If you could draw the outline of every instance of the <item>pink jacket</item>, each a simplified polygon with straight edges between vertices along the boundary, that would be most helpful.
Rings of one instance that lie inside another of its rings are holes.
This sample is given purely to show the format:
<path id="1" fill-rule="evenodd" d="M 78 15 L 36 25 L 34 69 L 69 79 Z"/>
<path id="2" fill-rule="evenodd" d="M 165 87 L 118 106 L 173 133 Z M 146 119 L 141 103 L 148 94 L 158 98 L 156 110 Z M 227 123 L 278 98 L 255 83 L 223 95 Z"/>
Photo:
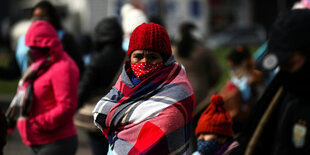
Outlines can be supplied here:
<path id="1" fill-rule="evenodd" d="M 23 140 L 26 145 L 33 145 L 44 144 L 70 137 L 77 134 L 73 121 L 73 116 L 77 106 L 77 94 L 79 78 L 79 71 L 77 66 L 71 58 L 63 51 L 61 43 L 54 28 L 47 21 L 36 21 L 31 25 L 26 34 L 26 46 L 49 47 L 53 64 L 40 76 L 35 80 L 33 85 L 34 89 L 34 99 L 29 116 L 25 119 L 19 119 L 17 123 L 17 127 Z"/>

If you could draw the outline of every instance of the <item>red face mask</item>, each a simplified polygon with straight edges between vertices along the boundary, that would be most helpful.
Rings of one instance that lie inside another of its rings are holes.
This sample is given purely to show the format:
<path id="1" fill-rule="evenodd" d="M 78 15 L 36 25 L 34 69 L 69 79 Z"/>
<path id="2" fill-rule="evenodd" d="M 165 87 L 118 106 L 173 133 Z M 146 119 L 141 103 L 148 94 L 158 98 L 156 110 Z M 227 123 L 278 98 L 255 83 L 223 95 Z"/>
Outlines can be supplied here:
<path id="1" fill-rule="evenodd" d="M 164 66 L 163 62 L 158 63 L 154 64 L 145 62 L 141 62 L 139 63 L 135 63 L 131 64 L 131 67 L 135 75 L 141 80 L 142 80 L 150 76 L 151 74 L 160 69 Z"/>

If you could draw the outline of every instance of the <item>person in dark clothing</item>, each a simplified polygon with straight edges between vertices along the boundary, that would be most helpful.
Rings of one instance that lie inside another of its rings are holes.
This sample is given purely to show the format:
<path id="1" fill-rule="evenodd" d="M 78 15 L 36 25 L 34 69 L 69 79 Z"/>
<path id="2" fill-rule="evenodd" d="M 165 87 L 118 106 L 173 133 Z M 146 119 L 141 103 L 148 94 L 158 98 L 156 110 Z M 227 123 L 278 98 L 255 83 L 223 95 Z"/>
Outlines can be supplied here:
<path id="1" fill-rule="evenodd" d="M 196 150 L 196 139 L 195 135 L 193 131 L 197 125 L 198 120 L 203 111 L 207 106 L 210 96 L 215 89 L 214 89 L 222 74 L 219 64 L 214 54 L 211 50 L 204 46 L 202 39 L 195 35 L 199 32 L 197 26 L 190 22 L 185 22 L 180 25 L 179 29 L 180 33 L 180 38 L 173 47 L 173 53 L 177 62 L 179 62 L 184 65 L 188 78 L 188 79 L 193 87 L 195 96 L 195 111 L 192 126 L 193 129 L 191 135 L 191 151 Z"/>
<path id="2" fill-rule="evenodd" d="M 0 130 L 0 155 L 3 155 L 3 149 L 6 144 L 7 127 L 7 123 L 6 118 L 0 106 L 0 127 L 1 125 Z"/>
<path id="3" fill-rule="evenodd" d="M 310 70 L 309 65 L 310 37 L 310 11 L 306 9 L 298 9 L 289 11 L 278 17 L 274 24 L 272 29 L 267 51 L 258 59 L 257 66 L 260 69 L 266 71 L 279 67 L 279 71 L 274 78 L 254 108 L 255 110 L 251 115 L 243 131 L 237 140 L 240 144 L 238 148 L 234 150 L 232 154 L 269 154 L 273 155 L 310 154 L 310 134 L 308 133 L 310 126 L 310 104 L 308 89 L 310 85 Z"/>
<path id="4" fill-rule="evenodd" d="M 96 52 L 92 54 L 90 61 L 80 82 L 78 94 L 79 112 L 83 111 L 89 114 L 88 117 L 79 113 L 77 114 L 76 119 L 76 125 L 81 127 L 85 129 L 88 133 L 94 155 L 101 154 L 106 154 L 108 149 L 108 143 L 104 136 L 99 131 L 93 123 L 92 111 L 97 102 L 104 94 L 108 93 L 120 73 L 122 67 L 125 60 L 126 53 L 122 49 L 122 42 L 123 32 L 121 26 L 116 18 L 111 17 L 103 19 L 99 22 L 95 29 L 95 46 Z M 83 117 L 88 119 L 84 122 L 82 121 Z"/>
<path id="5" fill-rule="evenodd" d="M 51 23 L 57 31 L 58 35 L 62 42 L 63 48 L 75 62 L 78 66 L 80 71 L 80 75 L 83 75 L 84 66 L 82 58 L 82 55 L 79 50 L 78 45 L 73 35 L 67 31 L 63 28 L 59 17 L 54 6 L 50 2 L 46 1 L 41 1 L 34 6 L 32 10 L 31 15 L 32 20 L 45 20 Z M 27 54 L 30 48 L 25 45 L 25 35 L 23 35 L 19 38 L 16 50 L 15 55 L 11 57 L 8 67 L 4 68 L 0 68 L 0 73 L 0 78 L 9 80 L 10 79 L 17 79 L 24 73 L 27 68 L 29 64 Z"/>
<path id="6" fill-rule="evenodd" d="M 126 54 L 121 48 L 120 44 L 122 41 L 123 30 L 119 26 L 119 22 L 114 18 L 106 18 L 98 23 L 95 29 L 95 43 L 96 53 L 92 54 L 91 60 L 87 67 L 80 83 L 79 92 L 79 107 L 81 107 L 83 103 L 92 98 L 99 95 L 100 97 L 110 89 L 106 90 L 108 86 L 110 86 L 119 69 L 123 64 Z M 106 92 L 98 92 L 98 89 L 104 89 Z"/>

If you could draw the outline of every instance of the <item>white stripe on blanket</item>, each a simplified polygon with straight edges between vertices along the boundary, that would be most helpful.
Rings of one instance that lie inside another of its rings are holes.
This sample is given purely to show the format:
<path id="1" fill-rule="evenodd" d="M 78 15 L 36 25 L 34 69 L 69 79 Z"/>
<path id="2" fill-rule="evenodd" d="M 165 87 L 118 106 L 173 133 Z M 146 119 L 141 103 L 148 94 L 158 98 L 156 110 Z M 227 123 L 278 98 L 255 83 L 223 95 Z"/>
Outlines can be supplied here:
<path id="1" fill-rule="evenodd" d="M 167 107 L 171 105 L 170 104 L 149 100 L 142 102 L 134 111 L 130 117 L 129 122 L 138 123 L 151 119 L 155 117 L 160 113 Z"/>

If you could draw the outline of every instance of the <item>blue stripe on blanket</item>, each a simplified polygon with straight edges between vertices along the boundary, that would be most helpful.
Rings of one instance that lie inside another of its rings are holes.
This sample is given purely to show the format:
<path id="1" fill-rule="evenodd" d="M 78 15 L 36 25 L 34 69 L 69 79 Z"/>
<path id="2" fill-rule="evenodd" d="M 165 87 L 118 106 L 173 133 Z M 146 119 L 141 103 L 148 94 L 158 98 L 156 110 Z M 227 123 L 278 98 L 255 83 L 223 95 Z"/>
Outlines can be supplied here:
<path id="1" fill-rule="evenodd" d="M 111 149 L 112 150 L 116 151 L 119 154 L 128 154 L 128 152 L 132 149 L 133 145 L 123 140 L 118 138 L 115 134 L 114 132 L 110 132 L 109 136 L 108 137 L 109 144 Z M 113 146 L 123 146 L 121 147 L 116 147 L 116 148 Z"/>
<path id="2" fill-rule="evenodd" d="M 188 122 L 186 125 L 181 128 L 178 129 L 173 132 L 166 135 L 167 140 L 169 145 L 169 150 L 170 152 L 174 152 L 176 154 L 183 154 L 187 151 L 188 151 L 190 140 L 190 134 L 186 134 L 189 133 L 191 133 L 191 123 L 193 122 Z M 185 136 L 180 136 L 180 135 L 184 135 Z"/>
<path id="3" fill-rule="evenodd" d="M 93 109 L 93 114 L 94 112 L 98 112 L 104 114 L 106 114 L 107 115 L 110 110 L 124 95 L 116 89 L 113 87 L 110 91 L 105 97 L 101 98 L 97 104 L 94 110 Z M 116 94 L 118 95 L 115 95 Z"/>
<path id="4" fill-rule="evenodd" d="M 114 87 L 112 87 L 112 89 L 110 91 L 105 97 L 109 98 L 113 101 L 117 101 L 116 102 L 120 100 L 124 95 L 125 94 L 123 94 Z"/>

